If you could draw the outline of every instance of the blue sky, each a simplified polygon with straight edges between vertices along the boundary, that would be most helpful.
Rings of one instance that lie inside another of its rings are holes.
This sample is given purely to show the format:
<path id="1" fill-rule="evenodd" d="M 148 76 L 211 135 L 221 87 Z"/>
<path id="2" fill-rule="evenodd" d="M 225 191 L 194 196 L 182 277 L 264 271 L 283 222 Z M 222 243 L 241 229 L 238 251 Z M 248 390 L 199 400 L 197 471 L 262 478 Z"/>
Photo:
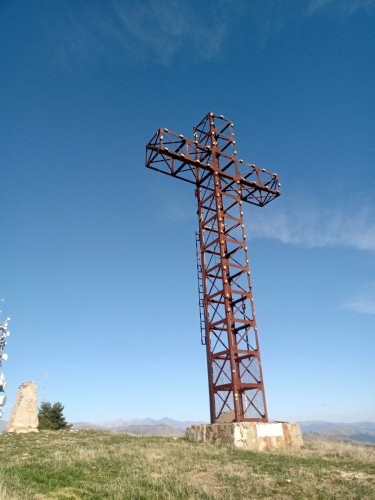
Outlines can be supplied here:
<path id="1" fill-rule="evenodd" d="M 375 419 L 374 374 L 375 320 L 375 185 L 374 168 L 375 0 L 220 0 L 203 2 L 178 0 L 104 1 L 13 1 L 0 2 L 1 117 L 0 136 L 2 241 L 0 267 L 0 296 L 5 298 L 2 317 L 11 316 L 8 361 L 2 366 L 9 382 L 7 418 L 19 383 L 31 379 L 38 383 L 40 399 L 45 385 L 46 400 L 63 402 L 69 421 L 141 417 L 209 420 L 205 351 L 200 344 L 194 237 L 197 222 L 193 187 L 144 168 L 145 144 L 160 126 L 192 137 L 192 128 L 210 110 L 234 120 L 239 157 L 280 174 L 283 196 L 263 209 L 247 205 L 245 213 L 268 410 L 271 419 L 357 421 Z"/>

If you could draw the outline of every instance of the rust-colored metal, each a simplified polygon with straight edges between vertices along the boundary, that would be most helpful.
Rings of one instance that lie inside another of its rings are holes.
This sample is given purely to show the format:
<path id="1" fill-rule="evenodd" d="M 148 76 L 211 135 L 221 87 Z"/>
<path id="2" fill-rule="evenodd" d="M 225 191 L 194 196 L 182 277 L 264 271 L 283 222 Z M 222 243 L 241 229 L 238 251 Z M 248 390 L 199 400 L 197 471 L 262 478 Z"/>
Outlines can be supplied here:
<path id="1" fill-rule="evenodd" d="M 243 201 L 262 207 L 280 195 L 280 184 L 277 174 L 270 172 L 238 159 L 234 135 L 233 123 L 222 116 L 209 112 L 194 129 L 194 140 L 188 139 L 165 128 L 160 128 L 146 146 L 146 166 L 195 185 L 199 220 L 199 232 L 197 236 L 198 270 L 198 285 L 201 322 L 202 342 L 206 345 L 210 403 L 211 422 L 224 421 L 268 421 L 257 329 L 248 258 L 248 250 L 243 217 Z"/>

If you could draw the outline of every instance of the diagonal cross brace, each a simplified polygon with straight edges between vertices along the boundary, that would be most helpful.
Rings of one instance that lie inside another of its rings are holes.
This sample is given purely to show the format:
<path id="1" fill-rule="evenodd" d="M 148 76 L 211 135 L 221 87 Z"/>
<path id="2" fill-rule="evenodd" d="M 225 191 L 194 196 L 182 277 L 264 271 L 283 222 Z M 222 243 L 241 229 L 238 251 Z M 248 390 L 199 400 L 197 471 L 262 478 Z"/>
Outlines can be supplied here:
<path id="1" fill-rule="evenodd" d="M 220 150 L 215 144 L 207 144 L 203 141 L 189 139 L 180 134 L 175 133 L 166 128 L 160 128 L 146 146 L 146 167 L 185 181 L 200 187 L 207 187 L 207 180 L 216 170 L 226 183 L 226 188 L 228 192 L 236 184 L 240 184 L 242 189 L 242 200 L 258 206 L 264 206 L 280 195 L 280 184 L 278 175 L 237 158 L 236 149 L 230 155 L 227 151 L 229 144 L 235 145 L 234 136 L 227 136 L 220 132 L 216 133 L 221 137 L 225 137 L 226 143 Z M 207 117 L 223 121 L 222 115 L 207 114 Z M 233 123 L 228 127 L 233 128 Z"/>

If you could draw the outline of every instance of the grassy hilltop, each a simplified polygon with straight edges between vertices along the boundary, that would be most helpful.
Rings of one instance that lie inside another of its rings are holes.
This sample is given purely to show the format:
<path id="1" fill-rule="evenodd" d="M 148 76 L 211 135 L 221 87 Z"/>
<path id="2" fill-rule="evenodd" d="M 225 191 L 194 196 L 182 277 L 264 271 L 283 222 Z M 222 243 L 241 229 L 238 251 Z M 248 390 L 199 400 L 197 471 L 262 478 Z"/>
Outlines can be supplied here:
<path id="1" fill-rule="evenodd" d="M 183 439 L 150 437 L 137 437 L 100 431 L 46 431 L 38 434 L 18 435 L 0 434 L 0 498 L 6 500 L 11 499 L 40 500 L 48 498 L 63 499 L 199 499 L 221 498 L 232 499 L 270 498 L 277 499 L 295 498 L 375 499 L 375 448 L 317 441 L 309 441 L 302 450 L 293 451 L 256 453 L 189 442 Z"/>

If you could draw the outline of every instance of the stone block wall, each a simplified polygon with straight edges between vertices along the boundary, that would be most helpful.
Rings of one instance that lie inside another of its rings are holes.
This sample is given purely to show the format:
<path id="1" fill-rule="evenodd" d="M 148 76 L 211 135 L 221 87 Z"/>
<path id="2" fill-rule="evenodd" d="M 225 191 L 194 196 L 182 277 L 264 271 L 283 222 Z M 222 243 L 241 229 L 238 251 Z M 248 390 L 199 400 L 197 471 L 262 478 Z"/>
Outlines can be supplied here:
<path id="1" fill-rule="evenodd" d="M 33 432 L 38 432 L 38 415 L 37 392 L 37 385 L 33 382 L 25 382 L 20 385 L 17 393 L 15 402 L 13 406 L 10 418 L 8 422 L 7 429 L 8 432 L 22 433 Z"/>
<path id="2" fill-rule="evenodd" d="M 233 446 L 237 448 L 260 451 L 285 448 L 299 448 L 303 443 L 302 436 L 299 424 L 295 423 L 279 422 L 268 423 L 246 422 L 235 422 L 233 423 L 201 424 L 192 426 L 186 429 L 186 436 L 189 440 L 203 442 L 207 442 L 227 446 Z"/>

